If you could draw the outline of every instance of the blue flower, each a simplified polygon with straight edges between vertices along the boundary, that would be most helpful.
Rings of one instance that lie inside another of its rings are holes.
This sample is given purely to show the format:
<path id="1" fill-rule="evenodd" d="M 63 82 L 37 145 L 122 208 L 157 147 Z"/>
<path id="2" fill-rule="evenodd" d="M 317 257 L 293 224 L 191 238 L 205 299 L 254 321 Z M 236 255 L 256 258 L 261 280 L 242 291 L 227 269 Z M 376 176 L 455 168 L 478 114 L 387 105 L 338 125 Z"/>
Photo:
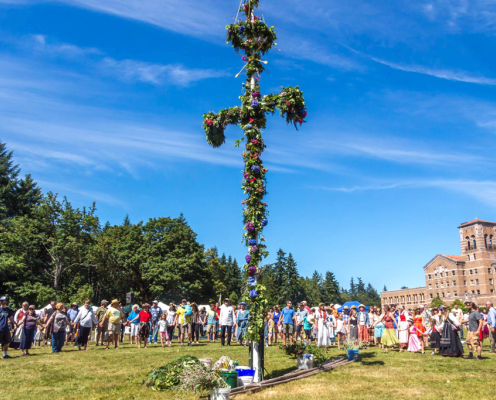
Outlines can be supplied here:
<path id="1" fill-rule="evenodd" d="M 252 125 L 251 124 L 247 124 L 246 126 L 245 124 L 245 129 L 251 129 L 252 127 Z"/>
<path id="2" fill-rule="evenodd" d="M 303 109 L 298 112 L 301 114 L 306 114 L 307 112 L 307 110 L 305 109 Z"/>
<path id="3" fill-rule="evenodd" d="M 245 29 L 245 25 L 244 27 L 243 25 L 239 27 L 239 31 L 241 34 L 244 33 Z"/>
<path id="4" fill-rule="evenodd" d="M 251 239 L 248 241 L 248 245 L 251 246 L 256 245 L 257 243 L 256 239 Z"/>
<path id="5" fill-rule="evenodd" d="M 256 108 L 260 105 L 259 104 L 258 100 L 253 100 L 251 104 L 252 106 L 252 107 Z"/>
<path id="6" fill-rule="evenodd" d="M 268 223 L 268 219 L 264 219 L 261 221 L 261 225 L 263 226 L 266 226 Z"/>
<path id="7" fill-rule="evenodd" d="M 258 292 L 254 289 L 252 289 L 249 294 L 250 297 L 253 298 L 257 297 L 258 296 Z"/>
<path id="8" fill-rule="evenodd" d="M 260 172 L 260 167 L 256 165 L 253 165 L 251 168 L 251 169 L 255 174 L 259 174 Z"/>
<path id="9" fill-rule="evenodd" d="M 256 286 L 257 282 L 256 284 L 256 280 L 255 277 L 251 276 L 250 276 L 248 280 L 248 285 L 251 286 Z"/>

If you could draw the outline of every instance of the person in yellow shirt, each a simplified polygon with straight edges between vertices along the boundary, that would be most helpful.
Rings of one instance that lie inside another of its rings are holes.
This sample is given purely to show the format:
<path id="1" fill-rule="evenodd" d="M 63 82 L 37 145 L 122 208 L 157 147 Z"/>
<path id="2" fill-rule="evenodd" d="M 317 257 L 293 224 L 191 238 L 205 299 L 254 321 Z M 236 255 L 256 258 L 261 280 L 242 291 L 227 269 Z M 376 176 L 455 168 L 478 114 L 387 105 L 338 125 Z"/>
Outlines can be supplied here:
<path id="1" fill-rule="evenodd" d="M 108 320 L 108 339 L 106 349 L 109 349 L 109 345 L 113 342 L 116 349 L 117 349 L 121 332 L 121 320 L 124 316 L 119 306 L 120 302 L 116 299 L 111 301 L 111 305 L 105 315 L 104 319 L 99 323 L 102 327 L 106 320 Z"/>
<path id="2" fill-rule="evenodd" d="M 188 301 L 182 299 L 182 304 L 178 307 L 176 311 L 175 324 L 178 328 L 179 332 L 179 336 L 181 344 L 181 347 L 184 347 L 184 340 L 187 336 L 189 344 L 190 339 L 190 333 L 188 328 L 190 321 L 190 315 L 187 314 L 186 306 Z"/>

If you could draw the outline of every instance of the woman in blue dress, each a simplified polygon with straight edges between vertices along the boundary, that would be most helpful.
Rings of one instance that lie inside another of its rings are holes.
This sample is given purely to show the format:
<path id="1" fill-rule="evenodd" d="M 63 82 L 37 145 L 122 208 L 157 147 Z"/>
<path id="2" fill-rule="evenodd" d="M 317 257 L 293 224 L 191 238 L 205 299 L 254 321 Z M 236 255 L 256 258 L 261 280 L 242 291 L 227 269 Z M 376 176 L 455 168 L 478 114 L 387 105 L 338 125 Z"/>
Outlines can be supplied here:
<path id="1" fill-rule="evenodd" d="M 246 310 L 246 303 L 242 301 L 239 305 L 240 308 L 237 313 L 237 317 L 236 321 L 237 327 L 237 340 L 240 345 L 246 346 L 247 341 L 248 327 L 248 320 L 250 315 L 248 310 Z"/>

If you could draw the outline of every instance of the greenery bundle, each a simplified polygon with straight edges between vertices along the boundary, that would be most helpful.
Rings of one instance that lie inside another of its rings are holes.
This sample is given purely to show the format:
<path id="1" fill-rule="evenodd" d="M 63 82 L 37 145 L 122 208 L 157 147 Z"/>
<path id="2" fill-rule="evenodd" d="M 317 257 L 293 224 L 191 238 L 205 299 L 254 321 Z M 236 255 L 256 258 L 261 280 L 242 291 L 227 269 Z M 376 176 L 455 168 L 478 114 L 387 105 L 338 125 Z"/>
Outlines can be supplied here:
<path id="1" fill-rule="evenodd" d="M 214 389 L 227 387 L 226 382 L 220 377 L 220 373 L 214 370 L 210 371 L 207 367 L 195 357 L 189 356 L 182 356 L 159 368 L 152 370 L 148 376 L 143 382 L 146 386 L 156 390 L 177 390 L 185 392 L 204 393 Z"/>
<path id="2" fill-rule="evenodd" d="M 300 342 L 301 343 L 295 343 L 291 345 L 279 345 L 279 349 L 283 351 L 286 354 L 293 357 L 302 356 L 309 354 L 314 356 L 314 363 L 319 366 L 329 359 L 327 352 L 323 347 L 319 347 L 315 345 L 310 344 L 306 345 Z"/>

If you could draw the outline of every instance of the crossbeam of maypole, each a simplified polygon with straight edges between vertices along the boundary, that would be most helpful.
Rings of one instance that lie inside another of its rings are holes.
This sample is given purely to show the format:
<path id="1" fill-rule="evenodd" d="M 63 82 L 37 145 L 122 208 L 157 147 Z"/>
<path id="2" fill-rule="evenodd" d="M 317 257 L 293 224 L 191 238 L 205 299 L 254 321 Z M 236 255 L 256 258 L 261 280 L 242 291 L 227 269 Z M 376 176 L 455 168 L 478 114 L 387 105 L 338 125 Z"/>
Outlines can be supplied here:
<path id="1" fill-rule="evenodd" d="M 277 109 L 290 125 L 291 123 L 297 129 L 304 121 L 307 114 L 303 94 L 298 87 L 284 87 L 279 94 L 260 95 L 260 76 L 267 62 L 261 58 L 276 45 L 276 34 L 273 26 L 268 27 L 262 15 L 258 15 L 260 0 L 241 0 L 238 15 L 244 15 L 243 19 L 236 18 L 234 23 L 226 26 L 227 32 L 227 42 L 232 44 L 237 54 L 243 53 L 241 59 L 245 63 L 237 77 L 244 72 L 247 80 L 243 83 L 244 93 L 241 97 L 241 105 L 221 110 L 217 113 L 210 112 L 203 115 L 203 125 L 208 143 L 215 148 L 221 146 L 225 141 L 225 127 L 230 124 L 239 125 L 244 131 L 243 138 L 235 141 L 236 147 L 246 140 L 242 154 L 245 166 L 243 171 L 242 188 L 247 197 L 242 201 L 243 207 L 244 228 L 243 239 L 248 250 L 245 260 L 244 268 L 249 276 L 243 298 L 249 305 L 250 317 L 247 337 L 250 341 L 250 367 L 256 370 L 254 382 L 263 381 L 264 365 L 264 320 L 268 305 L 264 294 L 265 288 L 261 282 L 260 267 L 261 261 L 269 255 L 262 231 L 268 223 L 268 204 L 263 200 L 267 193 L 266 180 L 267 171 L 260 157 L 267 146 L 262 137 L 262 131 L 266 126 L 266 113 L 274 114 Z"/>

